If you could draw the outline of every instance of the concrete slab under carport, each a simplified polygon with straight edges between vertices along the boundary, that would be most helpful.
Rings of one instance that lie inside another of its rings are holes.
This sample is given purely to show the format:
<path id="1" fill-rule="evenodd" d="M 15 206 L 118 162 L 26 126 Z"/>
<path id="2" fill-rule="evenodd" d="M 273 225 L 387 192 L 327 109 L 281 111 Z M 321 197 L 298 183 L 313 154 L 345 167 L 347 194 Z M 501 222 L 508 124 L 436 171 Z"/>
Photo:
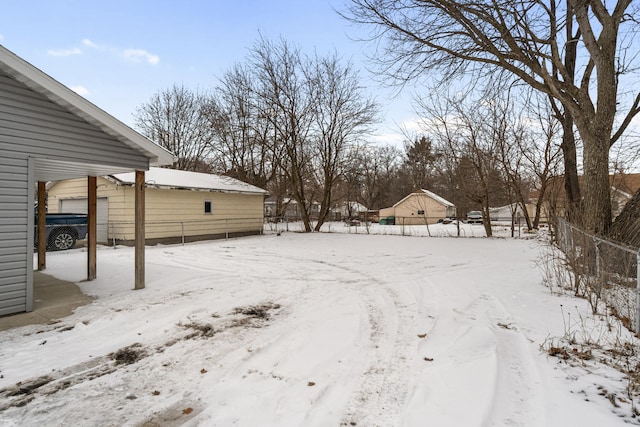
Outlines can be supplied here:
<path id="1" fill-rule="evenodd" d="M 16 327 L 29 325 L 44 324 L 42 325 L 57 323 L 59 320 L 72 314 L 76 309 L 93 301 L 92 297 L 85 295 L 75 283 L 62 280 L 38 271 L 34 271 L 34 284 L 33 311 L 7 315 L 0 317 L 0 331 L 6 330 Z"/>

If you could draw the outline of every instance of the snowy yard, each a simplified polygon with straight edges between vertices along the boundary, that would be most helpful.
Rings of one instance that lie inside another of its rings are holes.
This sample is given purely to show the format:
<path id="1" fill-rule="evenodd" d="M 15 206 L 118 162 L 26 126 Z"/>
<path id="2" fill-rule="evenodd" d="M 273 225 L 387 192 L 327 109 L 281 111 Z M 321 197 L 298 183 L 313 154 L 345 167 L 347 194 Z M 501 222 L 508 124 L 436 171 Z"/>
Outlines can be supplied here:
<path id="1" fill-rule="evenodd" d="M 612 402 L 602 391 L 624 391 L 625 385 L 617 371 L 585 360 L 581 368 L 550 355 L 541 347 L 571 330 L 592 333 L 597 326 L 586 326 L 589 309 L 585 301 L 549 292 L 535 264 L 541 249 L 537 240 L 433 238 L 331 233 L 286 234 L 147 248 L 147 288 L 133 292 L 133 248 L 98 248 L 98 280 L 83 283 L 86 255 L 83 249 L 48 254 L 48 274 L 75 282 L 96 300 L 55 325 L 20 327 L 0 333 L 0 427 L 9 426 L 413 426 L 613 426 L 633 422 L 628 404 Z M 623 332 L 616 332 L 617 340 L 632 339 Z"/>

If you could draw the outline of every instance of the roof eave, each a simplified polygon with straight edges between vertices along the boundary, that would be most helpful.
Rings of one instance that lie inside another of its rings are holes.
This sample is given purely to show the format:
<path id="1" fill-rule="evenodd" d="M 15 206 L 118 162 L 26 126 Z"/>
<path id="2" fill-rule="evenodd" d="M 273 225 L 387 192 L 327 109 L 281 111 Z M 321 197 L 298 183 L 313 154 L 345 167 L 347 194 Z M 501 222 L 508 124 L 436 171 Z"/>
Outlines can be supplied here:
<path id="1" fill-rule="evenodd" d="M 0 68 L 12 77 L 24 84 L 31 89 L 45 96 L 53 102 L 65 107 L 75 114 L 134 149 L 141 152 L 149 158 L 150 165 L 155 166 L 171 165 L 175 160 L 175 156 L 170 152 L 159 146 L 70 89 L 40 70 L 0 45 Z"/>

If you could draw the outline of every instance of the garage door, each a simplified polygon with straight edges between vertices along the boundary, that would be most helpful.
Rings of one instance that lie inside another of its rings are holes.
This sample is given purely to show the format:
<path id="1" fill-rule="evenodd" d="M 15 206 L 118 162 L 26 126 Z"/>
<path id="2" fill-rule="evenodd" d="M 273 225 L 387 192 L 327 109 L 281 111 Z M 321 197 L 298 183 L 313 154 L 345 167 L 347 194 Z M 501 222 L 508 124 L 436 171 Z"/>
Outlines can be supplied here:
<path id="1" fill-rule="evenodd" d="M 108 198 L 97 198 L 97 243 L 108 243 Z M 60 212 L 65 213 L 80 213 L 84 214 L 88 213 L 87 198 L 81 199 L 66 199 L 60 200 Z"/>

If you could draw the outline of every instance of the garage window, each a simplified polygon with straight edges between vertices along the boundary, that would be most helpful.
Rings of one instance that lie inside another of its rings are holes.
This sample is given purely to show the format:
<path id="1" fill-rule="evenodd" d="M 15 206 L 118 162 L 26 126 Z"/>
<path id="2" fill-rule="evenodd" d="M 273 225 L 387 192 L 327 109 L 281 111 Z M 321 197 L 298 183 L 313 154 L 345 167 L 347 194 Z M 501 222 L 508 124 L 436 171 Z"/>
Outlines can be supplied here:
<path id="1" fill-rule="evenodd" d="M 204 213 L 207 214 L 212 214 L 213 210 L 213 206 L 211 201 L 204 201 Z"/>

